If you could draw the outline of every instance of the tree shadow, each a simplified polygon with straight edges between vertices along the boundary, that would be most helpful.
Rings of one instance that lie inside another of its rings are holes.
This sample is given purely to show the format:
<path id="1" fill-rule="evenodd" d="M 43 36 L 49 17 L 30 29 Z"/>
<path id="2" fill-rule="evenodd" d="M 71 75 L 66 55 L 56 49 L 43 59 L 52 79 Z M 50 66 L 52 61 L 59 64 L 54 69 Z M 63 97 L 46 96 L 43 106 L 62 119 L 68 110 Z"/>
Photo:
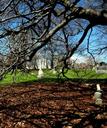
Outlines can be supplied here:
<path id="1" fill-rule="evenodd" d="M 106 124 L 106 115 L 103 120 L 102 118 L 97 118 L 97 116 L 101 115 L 102 117 L 103 113 L 107 113 L 107 107 L 106 105 L 101 107 L 99 106 L 95 106 L 95 104 L 93 103 L 91 95 L 92 95 L 92 88 L 88 87 L 84 87 L 83 85 L 78 84 L 74 84 L 67 82 L 63 83 L 47 83 L 42 83 L 36 82 L 38 83 L 33 83 L 29 86 L 18 85 L 9 87 L 2 88 L 0 91 L 0 123 L 1 121 L 0 127 L 22 128 L 24 127 L 29 128 L 63 128 L 63 126 L 72 125 L 73 128 L 83 127 L 84 128 L 89 126 L 90 125 L 94 127 L 100 128 L 102 124 Z M 96 123 L 98 124 L 100 125 L 96 125 Z"/>

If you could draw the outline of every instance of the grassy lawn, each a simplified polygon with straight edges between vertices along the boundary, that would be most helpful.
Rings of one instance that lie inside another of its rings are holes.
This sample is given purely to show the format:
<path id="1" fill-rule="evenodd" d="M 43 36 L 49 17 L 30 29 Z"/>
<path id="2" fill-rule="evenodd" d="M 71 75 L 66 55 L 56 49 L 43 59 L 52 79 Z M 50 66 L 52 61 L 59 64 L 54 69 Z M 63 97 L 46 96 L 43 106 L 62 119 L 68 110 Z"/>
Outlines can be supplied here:
<path id="1" fill-rule="evenodd" d="M 38 81 L 37 75 L 37 71 L 34 71 L 27 73 L 19 71 L 17 71 L 15 78 L 14 75 L 15 74 L 9 73 L 4 77 L 4 79 L 0 81 L 0 85 L 9 84 L 10 84 L 14 83 L 15 80 L 15 83 L 28 82 L 33 81 Z M 68 72 L 66 74 L 67 77 L 73 79 L 107 79 L 107 74 L 95 74 L 97 73 L 93 70 L 68 70 Z M 53 74 L 51 70 L 44 70 L 44 80 L 45 78 L 47 82 L 50 81 L 54 80 L 52 79 L 57 79 L 58 73 L 54 74 Z M 61 78 L 64 79 L 64 77 Z"/>
<path id="2" fill-rule="evenodd" d="M 27 81 L 32 81 L 35 80 L 36 77 L 35 76 L 36 76 L 35 74 L 32 74 L 32 72 L 28 73 L 21 72 L 19 71 L 16 73 L 16 76 L 14 77 L 14 74 L 9 73 L 7 75 L 5 75 L 4 79 L 0 81 L 0 84 L 11 84 L 14 83 L 14 81 L 15 81 L 15 83 L 20 83 L 20 82 L 27 82 Z M 14 80 L 15 79 L 15 80 Z"/>
<path id="3" fill-rule="evenodd" d="M 107 79 L 107 74 L 96 74 L 95 70 L 69 70 L 66 75 L 66 76 L 70 78 L 74 78 L 87 79 Z"/>

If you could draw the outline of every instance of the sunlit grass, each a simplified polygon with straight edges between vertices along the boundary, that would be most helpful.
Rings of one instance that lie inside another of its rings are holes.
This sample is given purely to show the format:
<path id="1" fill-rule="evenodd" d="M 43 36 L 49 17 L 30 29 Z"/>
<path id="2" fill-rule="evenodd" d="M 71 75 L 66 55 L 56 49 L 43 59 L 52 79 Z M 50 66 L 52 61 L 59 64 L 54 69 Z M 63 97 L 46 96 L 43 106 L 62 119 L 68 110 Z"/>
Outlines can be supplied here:
<path id="1" fill-rule="evenodd" d="M 13 74 L 9 73 L 6 75 L 5 75 L 4 79 L 0 81 L 0 84 L 11 84 L 15 82 L 16 83 L 24 82 L 31 81 L 35 81 L 33 80 L 37 79 L 36 75 L 37 77 L 36 72 L 31 73 L 33 72 L 28 73 L 17 71 L 16 76 L 13 72 Z"/>
<path id="2" fill-rule="evenodd" d="M 67 77 L 72 78 L 86 79 L 107 79 L 107 74 L 102 74 L 104 73 L 100 74 L 98 74 L 94 71 L 96 70 L 69 70 L 66 75 Z"/>
<path id="3" fill-rule="evenodd" d="M 28 72 L 24 72 L 18 71 L 17 70 L 16 75 L 11 73 L 6 74 L 3 80 L 0 81 L 0 85 L 8 84 L 19 83 L 23 82 L 38 81 L 44 81 L 46 80 L 47 82 L 57 79 L 58 75 L 58 73 L 54 74 L 53 74 L 52 70 L 42 70 L 44 71 L 44 75 L 43 79 L 38 79 L 37 76 L 37 71 L 33 70 L 35 71 Z M 107 74 L 95 74 L 97 73 L 93 70 L 68 70 L 68 72 L 64 74 L 69 78 L 72 79 L 107 79 Z M 62 75 L 61 75 L 62 77 L 60 78 L 65 79 Z"/>

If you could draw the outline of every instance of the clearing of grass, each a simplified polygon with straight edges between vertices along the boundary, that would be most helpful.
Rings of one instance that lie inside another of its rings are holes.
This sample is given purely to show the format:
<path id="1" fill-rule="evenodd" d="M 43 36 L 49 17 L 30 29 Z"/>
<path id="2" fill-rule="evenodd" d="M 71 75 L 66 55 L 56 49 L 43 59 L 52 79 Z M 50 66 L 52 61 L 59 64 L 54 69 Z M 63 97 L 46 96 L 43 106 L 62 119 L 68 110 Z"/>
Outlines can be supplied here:
<path id="1" fill-rule="evenodd" d="M 19 70 L 15 73 L 17 74 L 12 73 L 14 74 L 10 73 L 6 74 L 4 78 L 0 82 L 1 85 L 6 84 L 19 83 L 23 82 L 38 81 L 39 79 L 37 77 L 38 71 L 36 70 L 28 72 L 23 72 Z M 67 78 L 72 79 L 83 79 L 87 80 L 92 79 L 90 80 L 97 79 L 107 79 L 107 74 L 95 74 L 97 73 L 93 70 L 68 70 L 67 74 L 66 72 L 65 74 Z M 44 76 L 42 80 L 49 82 L 51 81 L 58 80 L 58 73 L 55 74 L 51 71 L 53 70 L 43 70 L 44 74 Z M 64 77 L 63 77 L 62 73 L 60 76 L 60 79 L 64 80 L 66 78 Z"/>

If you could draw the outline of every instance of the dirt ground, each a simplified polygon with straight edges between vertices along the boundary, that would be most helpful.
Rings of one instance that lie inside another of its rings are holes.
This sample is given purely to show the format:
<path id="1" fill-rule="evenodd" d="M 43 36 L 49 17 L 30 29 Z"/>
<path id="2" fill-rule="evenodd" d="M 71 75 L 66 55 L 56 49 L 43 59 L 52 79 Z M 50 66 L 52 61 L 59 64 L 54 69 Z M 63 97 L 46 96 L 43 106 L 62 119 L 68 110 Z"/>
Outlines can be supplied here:
<path id="1" fill-rule="evenodd" d="M 39 83 L 35 83 L 29 84 L 29 83 L 11 86 L 1 87 L 0 90 L 0 128 L 107 128 L 107 86 L 106 84 L 102 85 L 101 86 L 103 90 L 103 104 L 102 106 L 98 106 L 94 104 L 94 101 L 93 96 L 96 89 L 95 83 L 91 84 L 82 84 L 69 82 L 61 83 L 41 83 L 37 82 Z"/>

